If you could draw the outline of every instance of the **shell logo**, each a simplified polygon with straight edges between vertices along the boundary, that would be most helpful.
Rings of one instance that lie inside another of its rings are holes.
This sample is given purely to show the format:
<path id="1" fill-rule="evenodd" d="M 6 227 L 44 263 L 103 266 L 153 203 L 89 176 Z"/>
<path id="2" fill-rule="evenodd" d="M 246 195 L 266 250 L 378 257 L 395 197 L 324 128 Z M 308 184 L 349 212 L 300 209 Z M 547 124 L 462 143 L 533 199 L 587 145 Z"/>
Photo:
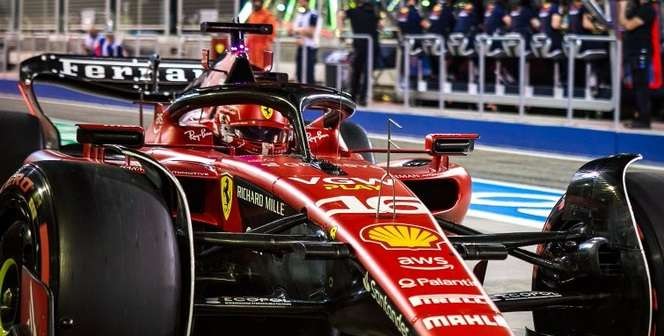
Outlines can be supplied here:
<path id="1" fill-rule="evenodd" d="M 366 242 L 376 243 L 388 250 L 402 249 L 419 250 L 440 250 L 439 244 L 443 242 L 443 240 L 438 233 L 430 229 L 414 225 L 398 223 L 386 223 L 368 226 L 362 229 L 360 233 L 361 239 Z"/>

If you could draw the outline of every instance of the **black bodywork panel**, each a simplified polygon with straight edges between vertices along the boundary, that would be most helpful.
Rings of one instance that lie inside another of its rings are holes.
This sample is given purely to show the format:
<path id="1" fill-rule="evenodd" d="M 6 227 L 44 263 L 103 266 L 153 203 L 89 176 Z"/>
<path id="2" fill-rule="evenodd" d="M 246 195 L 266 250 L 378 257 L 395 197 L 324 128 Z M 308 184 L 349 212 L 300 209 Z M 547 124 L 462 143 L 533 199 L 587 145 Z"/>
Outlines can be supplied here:
<path id="1" fill-rule="evenodd" d="M 579 294 L 612 293 L 606 301 L 593 306 L 584 305 L 576 306 L 550 307 L 533 312 L 536 330 L 545 334 L 560 335 L 648 335 L 651 321 L 651 292 L 648 267 L 637 228 L 634 222 L 623 179 L 628 165 L 638 159 L 639 155 L 619 155 L 588 162 L 576 172 L 565 194 L 554 208 L 546 223 L 545 230 L 554 231 L 576 229 L 584 230 L 591 239 L 577 244 L 551 243 L 538 246 L 538 254 L 574 266 L 572 272 L 566 273 L 535 267 L 533 281 L 533 291 L 554 291 L 568 295 Z"/>

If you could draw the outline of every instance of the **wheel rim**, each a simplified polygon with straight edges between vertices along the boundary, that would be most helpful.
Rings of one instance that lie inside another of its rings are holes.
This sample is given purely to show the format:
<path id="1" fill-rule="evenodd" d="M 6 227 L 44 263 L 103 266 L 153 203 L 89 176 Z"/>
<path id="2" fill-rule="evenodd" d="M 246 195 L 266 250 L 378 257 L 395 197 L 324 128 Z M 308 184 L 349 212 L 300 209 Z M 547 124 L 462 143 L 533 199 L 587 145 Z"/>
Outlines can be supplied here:
<path id="1" fill-rule="evenodd" d="M 9 334 L 11 326 L 15 325 L 18 314 L 19 306 L 19 296 L 20 280 L 17 262 L 12 258 L 10 258 L 5 260 L 0 268 L 0 335 L 4 336 Z"/>

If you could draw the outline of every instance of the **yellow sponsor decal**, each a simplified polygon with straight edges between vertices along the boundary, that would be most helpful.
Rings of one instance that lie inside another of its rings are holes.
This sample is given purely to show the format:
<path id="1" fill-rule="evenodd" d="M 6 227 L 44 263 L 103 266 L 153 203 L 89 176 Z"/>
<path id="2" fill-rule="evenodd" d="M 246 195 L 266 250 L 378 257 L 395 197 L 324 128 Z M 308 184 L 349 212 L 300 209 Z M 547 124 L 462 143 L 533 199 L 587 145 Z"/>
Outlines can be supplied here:
<path id="1" fill-rule="evenodd" d="M 357 184 L 353 185 L 346 185 L 342 184 L 338 185 L 332 184 L 325 184 L 324 187 L 327 190 L 345 190 L 349 191 L 362 190 L 368 190 L 377 191 L 381 189 L 380 185 Z"/>
<path id="2" fill-rule="evenodd" d="M 392 249 L 439 249 L 438 245 L 443 242 L 442 238 L 435 231 L 419 226 L 407 224 L 390 223 L 388 224 L 378 224 L 366 227 L 360 233 L 362 240 L 378 244 L 389 250 Z"/>
<path id="3" fill-rule="evenodd" d="M 220 182 L 221 199 L 222 207 L 222 212 L 225 220 L 228 220 L 231 212 L 233 197 L 233 178 L 229 175 L 222 175 Z"/>
<path id="4" fill-rule="evenodd" d="M 261 106 L 261 112 L 262 116 L 266 119 L 271 119 L 274 113 L 274 110 L 271 108 L 265 106 Z"/>
<path id="5" fill-rule="evenodd" d="M 336 240 L 336 236 L 338 229 L 338 225 L 337 227 L 336 225 L 332 227 L 329 232 L 330 236 L 330 237 L 332 240 Z"/>

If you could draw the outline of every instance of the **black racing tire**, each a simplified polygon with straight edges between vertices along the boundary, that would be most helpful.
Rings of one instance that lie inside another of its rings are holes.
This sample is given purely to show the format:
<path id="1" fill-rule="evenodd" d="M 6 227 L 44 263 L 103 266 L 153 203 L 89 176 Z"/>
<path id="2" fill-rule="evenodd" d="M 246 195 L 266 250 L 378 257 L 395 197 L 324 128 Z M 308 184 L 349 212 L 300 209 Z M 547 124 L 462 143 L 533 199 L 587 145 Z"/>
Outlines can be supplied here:
<path id="1" fill-rule="evenodd" d="M 21 167 L 26 157 L 35 151 L 44 148 L 44 141 L 38 118 L 28 113 L 12 112 L 0 111 L 0 143 L 3 147 L 2 158 L 0 161 L 0 186 L 14 173 Z"/>
<path id="2" fill-rule="evenodd" d="M 44 161 L 25 166 L 19 171 L 21 180 L 8 184 L 0 195 L 0 228 L 3 232 L 0 248 L 0 266 L 11 255 L 48 286 L 52 294 L 55 334 L 63 335 L 182 335 L 185 327 L 180 262 L 180 255 L 170 212 L 161 195 L 145 176 L 116 167 L 89 163 L 52 161 Z M 30 232 L 21 236 L 32 238 L 32 244 L 23 243 L 23 248 L 16 248 L 17 230 Z M 43 278 L 47 266 L 48 279 Z"/>
<path id="3" fill-rule="evenodd" d="M 655 301 L 653 314 L 652 329 L 657 331 L 655 335 L 660 336 L 664 335 L 664 310 L 660 307 L 664 299 L 664 174 L 636 172 L 629 172 L 626 176 L 626 185 L 628 195 L 637 225 L 641 231 L 642 241 L 645 250 L 650 272 L 650 280 Z"/>
<path id="4" fill-rule="evenodd" d="M 346 120 L 341 123 L 340 128 L 340 132 L 343 140 L 350 150 L 364 149 L 368 149 L 372 148 L 367 132 L 360 126 L 352 121 Z M 373 153 L 367 152 L 361 154 L 365 160 L 371 163 L 375 163 L 375 158 Z"/>

